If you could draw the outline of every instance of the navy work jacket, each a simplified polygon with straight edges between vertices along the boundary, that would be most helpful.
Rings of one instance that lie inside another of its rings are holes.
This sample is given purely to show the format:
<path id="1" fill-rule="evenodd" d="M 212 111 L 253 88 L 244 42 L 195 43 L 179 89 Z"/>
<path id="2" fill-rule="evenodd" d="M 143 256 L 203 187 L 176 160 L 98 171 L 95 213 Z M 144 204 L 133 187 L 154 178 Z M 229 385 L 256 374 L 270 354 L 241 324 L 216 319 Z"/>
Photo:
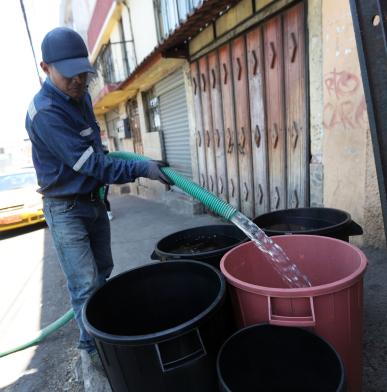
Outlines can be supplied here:
<path id="1" fill-rule="evenodd" d="M 100 130 L 94 115 L 90 96 L 87 92 L 80 103 L 72 99 L 55 86 L 51 80 L 47 78 L 38 94 L 34 97 L 29 106 L 26 118 L 26 128 L 32 143 L 32 156 L 37 175 L 38 183 L 40 187 L 37 191 L 48 197 L 60 197 L 79 194 L 85 194 L 97 190 L 100 185 L 114 183 L 119 184 L 133 181 L 138 177 L 145 177 L 148 166 L 147 161 L 131 161 L 113 158 L 104 155 L 100 136 Z"/>

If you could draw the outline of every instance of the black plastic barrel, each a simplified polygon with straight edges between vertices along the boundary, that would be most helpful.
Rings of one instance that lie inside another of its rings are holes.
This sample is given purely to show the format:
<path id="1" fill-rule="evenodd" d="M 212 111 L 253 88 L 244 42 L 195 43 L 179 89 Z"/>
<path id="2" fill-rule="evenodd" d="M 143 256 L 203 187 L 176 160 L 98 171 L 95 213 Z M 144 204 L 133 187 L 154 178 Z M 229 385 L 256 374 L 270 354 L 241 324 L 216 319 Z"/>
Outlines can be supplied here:
<path id="1" fill-rule="evenodd" d="M 363 234 L 362 227 L 352 220 L 350 214 L 342 210 L 330 208 L 297 208 L 295 209 L 288 209 L 275 211 L 263 214 L 254 219 L 253 222 L 263 230 L 269 236 L 288 234 L 303 234 L 327 236 L 349 242 L 349 236 L 359 235 Z"/>
<path id="2" fill-rule="evenodd" d="M 269 391 L 328 392 L 346 392 L 344 367 L 341 358 L 330 344 L 320 337 L 304 329 L 300 328 L 272 326 L 273 325 L 254 325 L 238 331 L 227 340 L 220 349 L 217 360 L 217 368 L 220 390 L 224 392 Z"/>
<path id="3" fill-rule="evenodd" d="M 234 225 L 225 224 L 223 225 L 210 225 L 192 228 L 170 234 L 159 241 L 156 246 L 151 258 L 155 260 L 157 259 L 162 261 L 184 259 L 193 259 L 204 262 L 218 268 L 220 261 L 224 254 L 237 245 L 247 240 L 247 238 L 243 232 Z"/>
<path id="4" fill-rule="evenodd" d="M 221 345 L 227 337 L 224 328 L 224 314 L 225 280 L 219 271 L 210 265 L 195 261 L 182 260 L 165 263 L 153 263 L 128 271 L 113 278 L 91 296 L 83 309 L 83 319 L 87 330 L 95 339 L 98 351 L 112 388 L 114 392 L 150 392 L 213 391 L 217 389 L 216 356 Z"/>

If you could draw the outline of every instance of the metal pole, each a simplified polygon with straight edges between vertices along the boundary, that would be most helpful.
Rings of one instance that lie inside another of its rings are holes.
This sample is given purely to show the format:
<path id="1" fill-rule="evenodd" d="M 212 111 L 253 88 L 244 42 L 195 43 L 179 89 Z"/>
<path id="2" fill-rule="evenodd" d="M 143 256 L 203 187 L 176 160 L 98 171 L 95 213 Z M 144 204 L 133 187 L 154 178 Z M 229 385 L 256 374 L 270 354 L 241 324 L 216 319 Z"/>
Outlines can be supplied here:
<path id="1" fill-rule="evenodd" d="M 380 194 L 384 225 L 385 235 L 387 240 L 387 201 L 386 197 L 387 193 L 387 48 L 386 31 L 387 0 L 350 0 L 350 3 L 360 65 L 370 127 Z"/>
<path id="2" fill-rule="evenodd" d="M 39 70 L 37 62 L 33 44 L 30 32 L 29 27 L 28 21 L 24 5 L 23 0 L 20 0 L 20 4 L 22 11 L 26 28 L 29 39 L 30 45 L 32 52 L 36 70 L 40 85 L 42 85 L 42 80 L 39 73 Z"/>

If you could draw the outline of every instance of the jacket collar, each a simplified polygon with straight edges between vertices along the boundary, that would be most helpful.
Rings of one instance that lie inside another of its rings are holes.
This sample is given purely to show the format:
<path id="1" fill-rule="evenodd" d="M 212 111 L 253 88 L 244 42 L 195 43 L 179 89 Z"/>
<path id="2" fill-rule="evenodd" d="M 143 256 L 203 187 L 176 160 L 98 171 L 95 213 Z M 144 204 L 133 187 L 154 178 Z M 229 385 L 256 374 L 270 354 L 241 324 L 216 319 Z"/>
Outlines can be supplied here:
<path id="1" fill-rule="evenodd" d="M 62 91 L 53 83 L 49 77 L 47 77 L 43 85 L 43 87 L 52 90 L 59 95 L 64 99 L 67 101 L 71 101 L 71 97 L 66 94 Z"/>

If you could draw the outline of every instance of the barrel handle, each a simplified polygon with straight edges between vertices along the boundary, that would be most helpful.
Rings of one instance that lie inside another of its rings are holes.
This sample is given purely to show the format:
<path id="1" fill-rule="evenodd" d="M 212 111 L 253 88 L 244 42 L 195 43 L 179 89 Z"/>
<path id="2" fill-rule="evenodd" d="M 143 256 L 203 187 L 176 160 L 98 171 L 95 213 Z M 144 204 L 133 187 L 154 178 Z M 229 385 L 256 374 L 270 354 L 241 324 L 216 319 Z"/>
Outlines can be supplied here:
<path id="1" fill-rule="evenodd" d="M 361 235 L 363 234 L 363 230 L 361 226 L 352 220 L 351 221 L 348 226 L 344 228 L 344 232 L 348 232 L 349 237 L 350 236 L 355 235 Z"/>
<path id="2" fill-rule="evenodd" d="M 156 252 L 154 251 L 153 251 L 150 257 L 152 260 L 160 260 L 160 258 Z"/>
<path id="3" fill-rule="evenodd" d="M 195 335 L 197 339 L 198 343 L 198 349 L 190 353 L 179 358 L 167 361 L 163 360 L 163 356 L 162 349 L 161 345 L 169 343 L 181 338 L 183 335 L 155 344 L 155 347 L 159 361 L 160 366 L 163 372 L 167 372 L 172 371 L 185 366 L 190 363 L 194 362 L 207 355 L 206 349 L 205 348 L 198 328 L 195 328 Z M 190 334 L 194 331 L 190 330 L 186 335 Z"/>
<path id="4" fill-rule="evenodd" d="M 276 315 L 272 313 L 272 309 L 271 298 L 273 297 L 267 296 L 268 304 L 269 323 L 273 325 L 283 326 L 306 327 L 312 327 L 316 325 L 314 305 L 313 297 L 309 297 L 311 312 L 311 316 L 288 316 Z"/>

